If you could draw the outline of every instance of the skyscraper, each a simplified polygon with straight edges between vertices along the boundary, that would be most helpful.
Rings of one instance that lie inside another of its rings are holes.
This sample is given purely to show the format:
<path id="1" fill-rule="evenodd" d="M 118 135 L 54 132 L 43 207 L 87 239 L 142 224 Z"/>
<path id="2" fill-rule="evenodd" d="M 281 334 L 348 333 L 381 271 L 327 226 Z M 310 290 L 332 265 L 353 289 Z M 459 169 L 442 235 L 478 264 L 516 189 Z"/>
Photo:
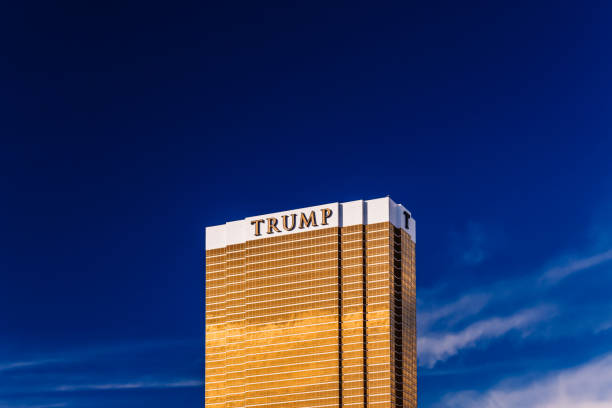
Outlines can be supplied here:
<path id="1" fill-rule="evenodd" d="M 416 350 L 415 223 L 410 212 L 387 197 L 373 200 L 329 204 L 263 215 L 206 228 L 206 309 L 205 404 L 206 408 L 281 407 L 300 408 L 329 407 L 356 407 L 385 408 L 416 407 Z"/>

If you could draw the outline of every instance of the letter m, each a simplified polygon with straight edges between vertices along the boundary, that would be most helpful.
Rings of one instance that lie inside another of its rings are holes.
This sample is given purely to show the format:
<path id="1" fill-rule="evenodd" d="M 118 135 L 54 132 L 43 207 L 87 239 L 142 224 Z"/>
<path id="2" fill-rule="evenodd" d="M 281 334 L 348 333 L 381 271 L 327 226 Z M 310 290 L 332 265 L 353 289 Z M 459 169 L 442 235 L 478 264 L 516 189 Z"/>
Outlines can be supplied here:
<path id="1" fill-rule="evenodd" d="M 302 229 L 306 227 L 315 226 L 317 226 L 316 219 L 315 211 L 311 211 L 309 217 L 307 218 L 305 214 L 301 212 L 300 220 L 300 224 L 299 228 Z"/>

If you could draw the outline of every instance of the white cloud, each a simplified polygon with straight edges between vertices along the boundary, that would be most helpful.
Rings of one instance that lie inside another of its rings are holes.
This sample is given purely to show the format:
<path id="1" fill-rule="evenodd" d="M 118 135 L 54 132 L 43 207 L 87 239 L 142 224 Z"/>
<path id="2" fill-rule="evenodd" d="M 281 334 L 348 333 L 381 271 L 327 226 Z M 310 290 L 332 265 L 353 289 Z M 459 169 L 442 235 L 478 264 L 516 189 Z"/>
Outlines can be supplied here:
<path id="1" fill-rule="evenodd" d="M 612 320 L 610 320 L 602 323 L 595 329 L 594 333 L 596 334 L 612 329 Z"/>
<path id="2" fill-rule="evenodd" d="M 448 319 L 448 323 L 452 325 L 465 318 L 478 313 L 484 308 L 491 298 L 491 295 L 479 293 L 476 293 L 464 296 L 453 302 L 442 306 L 436 307 L 430 310 L 420 311 L 418 318 L 419 330 L 424 331 L 437 322 L 443 319 Z"/>
<path id="3" fill-rule="evenodd" d="M 56 408 L 65 407 L 69 405 L 67 403 L 63 403 L 41 404 L 35 404 L 37 403 L 29 404 L 15 403 L 10 401 L 0 400 L 0 408 Z"/>
<path id="4" fill-rule="evenodd" d="M 588 257 L 571 261 L 563 265 L 551 268 L 544 273 L 541 279 L 545 282 L 550 283 L 556 283 L 574 273 L 585 270 L 603 263 L 612 260 L 612 248 L 604 252 Z"/>
<path id="5" fill-rule="evenodd" d="M 195 376 L 168 376 L 161 372 L 155 373 L 149 368 L 140 365 L 122 366 L 125 354 L 149 356 L 165 348 L 174 348 L 178 345 L 183 346 L 187 341 L 149 341 L 140 343 L 134 342 L 94 347 L 87 349 L 69 351 L 63 353 L 59 351 L 44 355 L 32 356 L 11 361 L 0 361 L 0 408 L 50 408 L 64 405 L 49 405 L 48 401 L 34 398 L 29 401 L 6 401 L 1 398 L 16 395 L 32 396 L 56 393 L 66 393 L 82 391 L 101 391 L 147 389 L 194 388 L 203 387 L 203 381 Z M 82 367 L 93 361 L 101 370 L 83 372 Z M 51 376 L 46 374 L 40 375 L 35 371 L 45 365 L 45 373 L 55 373 Z M 123 373 L 121 377 L 114 376 L 119 367 Z M 18 374 L 2 377 L 5 372 L 12 373 Z M 187 357 L 191 362 L 192 355 Z"/>
<path id="6" fill-rule="evenodd" d="M 462 263 L 468 266 L 475 266 L 485 261 L 488 256 L 492 238 L 487 234 L 482 226 L 475 222 L 468 222 L 464 231 L 451 233 L 452 248 Z"/>
<path id="7" fill-rule="evenodd" d="M 458 353 L 463 349 L 473 347 L 480 341 L 500 337 L 514 329 L 525 329 L 537 320 L 547 317 L 534 312 L 542 310 L 537 308 L 528 310 L 506 318 L 497 317 L 476 322 L 460 332 L 453 332 L 452 327 L 461 320 L 479 313 L 492 301 L 498 304 L 509 303 L 524 303 L 526 299 L 542 298 L 550 287 L 569 276 L 612 260 L 612 249 L 594 255 L 574 260 L 570 262 L 558 263 L 544 272 L 498 282 L 490 286 L 463 296 L 456 301 L 439 307 L 424 311 L 419 311 L 418 319 L 419 329 L 419 365 L 433 367 L 437 362 L 442 361 Z M 588 330 L 597 333 L 612 329 L 608 314 L 606 320 Z M 435 323 L 446 328 L 442 333 L 430 332 Z M 488 293 L 495 293 L 495 298 L 491 297 Z M 429 299 L 425 304 L 435 302 Z M 545 285 L 537 285 L 538 281 Z M 562 332 L 567 333 L 567 327 Z"/>
<path id="8" fill-rule="evenodd" d="M 136 381 L 120 383 L 92 384 L 63 385 L 55 387 L 54 391 L 68 392 L 90 390 L 117 390 L 140 389 L 152 389 L 175 388 L 184 388 L 199 387 L 203 386 L 202 382 L 198 380 L 177 380 L 173 381 Z"/>
<path id="9" fill-rule="evenodd" d="M 0 365 L 0 372 L 5 371 L 15 370 L 29 367 L 33 367 L 43 365 L 57 363 L 63 361 L 59 359 L 39 359 L 41 360 L 21 361 L 2 363 Z"/>
<path id="10" fill-rule="evenodd" d="M 463 349 L 474 347 L 482 341 L 500 337 L 513 330 L 521 330 L 524 335 L 531 326 L 551 316 L 553 311 L 551 307 L 542 306 L 524 310 L 507 317 L 495 317 L 475 322 L 459 332 L 435 333 L 428 333 L 418 338 L 419 364 L 430 368 L 456 354 Z"/>
<path id="11" fill-rule="evenodd" d="M 461 392 L 448 395 L 436 406 L 447 408 L 513 408 L 517 407 L 528 408 L 612 408 L 612 353 L 601 358 L 578 367 L 547 375 L 543 378 L 518 386 L 500 385 L 483 393 L 471 392 Z M 513 383 L 517 383 L 516 378 Z"/>
<path id="12" fill-rule="evenodd" d="M 99 359 L 102 355 L 129 354 L 137 352 L 143 353 L 158 349 L 171 348 L 187 344 L 188 340 L 162 340 L 156 341 L 132 342 L 120 344 L 89 347 L 85 349 L 67 352 L 58 352 L 50 353 L 44 356 L 38 356 L 38 358 L 22 359 L 15 361 L 0 361 L 0 372 L 40 366 L 80 362 Z"/>

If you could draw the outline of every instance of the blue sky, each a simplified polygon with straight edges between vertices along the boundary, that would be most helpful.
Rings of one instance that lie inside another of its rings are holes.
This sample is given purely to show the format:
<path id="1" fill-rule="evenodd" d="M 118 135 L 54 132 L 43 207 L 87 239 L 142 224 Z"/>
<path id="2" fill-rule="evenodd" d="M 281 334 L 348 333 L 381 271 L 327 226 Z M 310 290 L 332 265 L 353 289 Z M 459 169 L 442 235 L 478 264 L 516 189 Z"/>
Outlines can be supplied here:
<path id="1" fill-rule="evenodd" d="M 418 223 L 417 268 L 419 344 L 419 401 L 421 407 L 458 407 L 596 408 L 612 406 L 612 180 L 610 8 L 605 2 L 473 2 L 300 4 L 274 3 L 144 3 L 23 2 L 2 6 L 0 29 L 4 41 L 0 58 L 0 183 L 0 408 L 201 406 L 203 398 L 204 227 L 252 215 L 330 202 L 390 196 L 411 210 Z"/>

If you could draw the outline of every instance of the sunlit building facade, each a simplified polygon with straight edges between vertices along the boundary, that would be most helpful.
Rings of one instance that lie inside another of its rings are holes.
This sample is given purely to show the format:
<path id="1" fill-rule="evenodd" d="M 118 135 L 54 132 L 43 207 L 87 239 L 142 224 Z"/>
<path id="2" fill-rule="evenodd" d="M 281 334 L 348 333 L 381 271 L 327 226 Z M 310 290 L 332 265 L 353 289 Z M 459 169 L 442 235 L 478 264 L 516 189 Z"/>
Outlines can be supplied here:
<path id="1" fill-rule="evenodd" d="M 288 408 L 345 407 L 397 408 L 417 406 L 415 255 L 416 228 L 414 220 L 405 208 L 387 197 L 373 200 L 329 204 L 247 218 L 206 229 L 206 295 L 205 408 L 279 407 Z"/>

